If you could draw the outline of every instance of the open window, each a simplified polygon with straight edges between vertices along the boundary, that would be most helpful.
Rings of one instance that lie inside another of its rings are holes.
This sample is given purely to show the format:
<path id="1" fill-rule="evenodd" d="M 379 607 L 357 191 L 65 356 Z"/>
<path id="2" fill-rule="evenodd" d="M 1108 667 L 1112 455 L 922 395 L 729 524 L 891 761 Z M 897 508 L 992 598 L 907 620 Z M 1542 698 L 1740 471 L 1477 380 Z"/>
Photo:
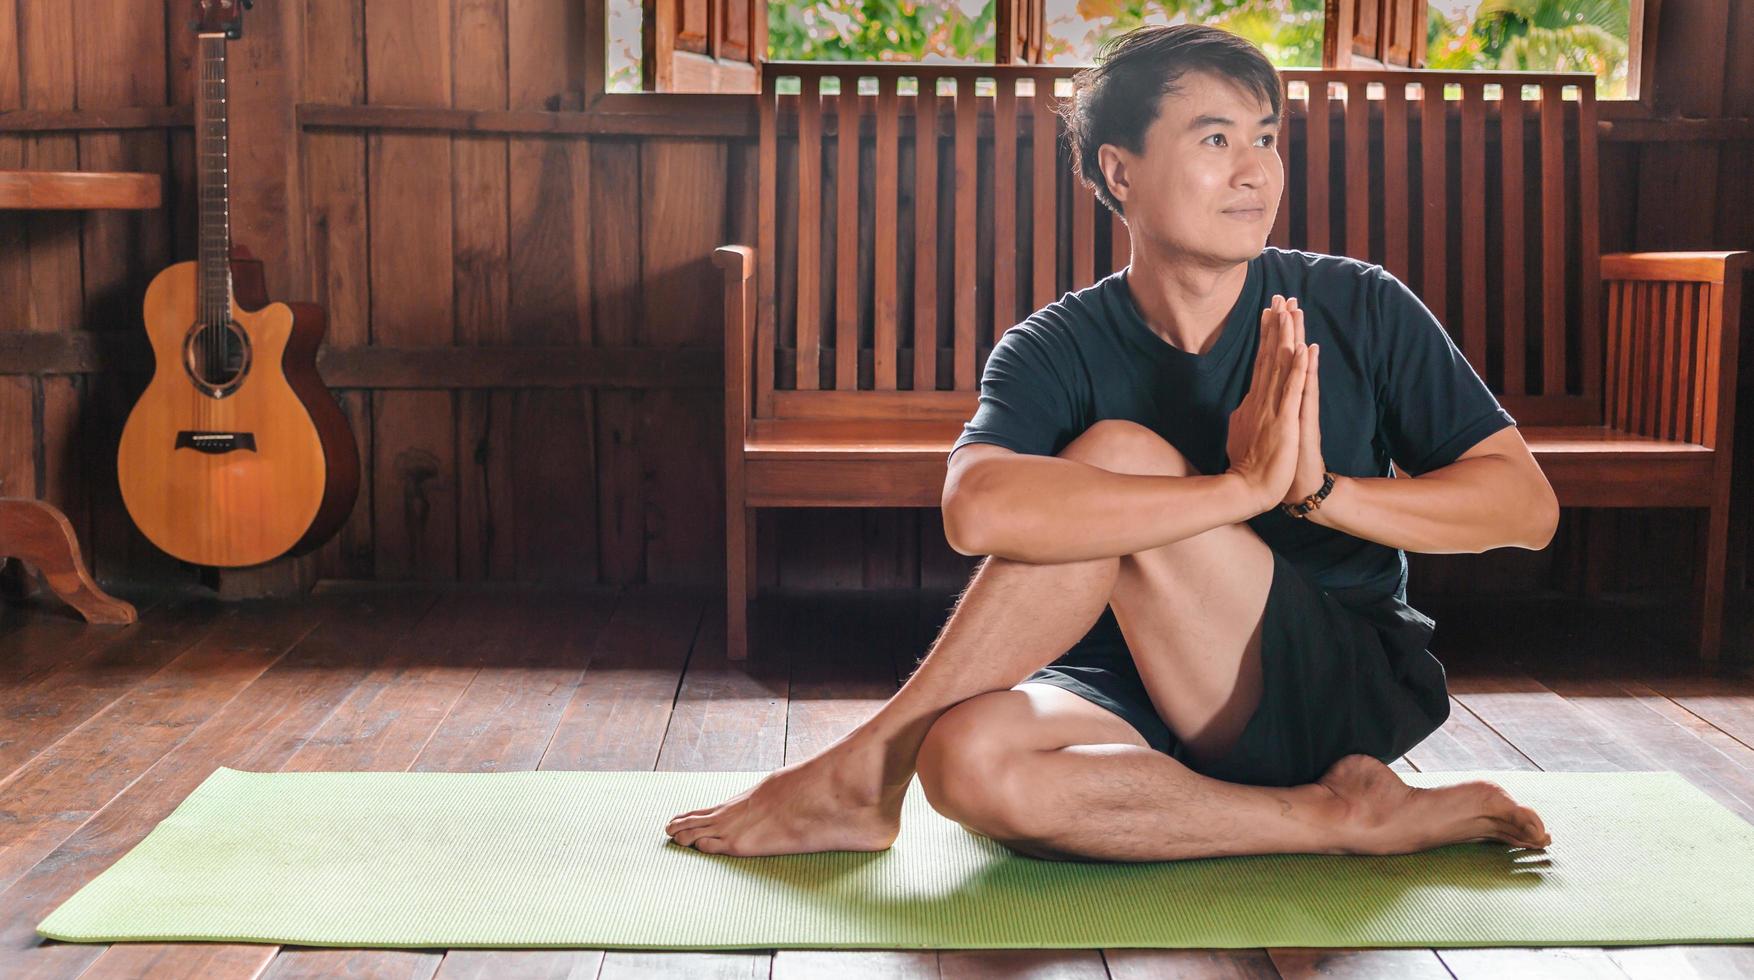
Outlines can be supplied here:
<path id="1" fill-rule="evenodd" d="M 768 4 L 765 0 L 642 0 L 641 31 L 642 89 L 660 92 L 725 93 L 754 92 L 759 90 L 759 65 L 766 55 Z"/>
<path id="2" fill-rule="evenodd" d="M 1426 60 L 1428 0 L 1326 0 L 1322 64 L 1332 68 L 1423 68 Z"/>

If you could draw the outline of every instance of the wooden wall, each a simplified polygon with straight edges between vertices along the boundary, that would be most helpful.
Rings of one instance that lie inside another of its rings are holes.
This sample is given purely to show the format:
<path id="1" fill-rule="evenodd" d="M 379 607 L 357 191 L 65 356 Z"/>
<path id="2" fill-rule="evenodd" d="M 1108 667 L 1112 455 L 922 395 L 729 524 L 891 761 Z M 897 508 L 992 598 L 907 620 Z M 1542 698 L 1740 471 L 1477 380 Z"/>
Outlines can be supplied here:
<path id="1" fill-rule="evenodd" d="M 737 96 L 615 96 L 587 112 L 585 3 L 568 0 L 270 0 L 248 15 L 248 39 L 233 46 L 234 237 L 267 261 L 270 294 L 324 303 L 332 324 L 323 370 L 353 423 L 365 464 L 365 484 L 349 524 L 315 559 L 322 576 L 714 584 L 722 581 L 721 328 L 717 282 L 707 256 L 717 243 L 753 240 L 752 107 Z M 127 408 L 144 383 L 138 300 L 162 265 L 194 254 L 189 97 L 193 48 L 182 1 L 94 0 L 85 4 L 0 0 L 0 167 L 141 169 L 166 174 L 167 207 L 147 214 L 0 215 L 0 493 L 37 494 L 66 507 L 100 576 L 191 575 L 134 533 L 115 492 L 114 444 Z M 1663 0 L 1654 78 L 1657 120 L 1617 119 L 1601 146 L 1603 249 L 1754 247 L 1754 199 L 1742 163 L 1754 149 L 1754 7 L 1729 0 Z M 1553 549 L 1413 559 L 1415 590 L 1686 589 L 1699 519 L 1689 512 L 1568 512 Z M 762 584 L 813 588 L 961 586 L 973 562 L 947 548 L 935 510 L 764 512 L 759 527 Z M 1744 397 L 1743 446 L 1754 437 Z"/>

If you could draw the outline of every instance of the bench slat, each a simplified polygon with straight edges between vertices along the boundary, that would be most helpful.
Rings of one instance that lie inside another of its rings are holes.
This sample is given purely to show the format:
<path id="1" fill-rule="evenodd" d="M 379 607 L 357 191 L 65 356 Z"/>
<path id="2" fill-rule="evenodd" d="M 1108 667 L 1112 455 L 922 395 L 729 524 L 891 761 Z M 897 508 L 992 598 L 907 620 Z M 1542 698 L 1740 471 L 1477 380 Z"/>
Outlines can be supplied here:
<path id="1" fill-rule="evenodd" d="M 1541 207 L 1543 235 L 1542 259 L 1543 327 L 1543 394 L 1564 393 L 1566 361 L 1565 251 L 1564 106 L 1561 81 L 1548 79 L 1542 83 L 1540 109 L 1542 194 Z"/>
<path id="2" fill-rule="evenodd" d="M 1500 149 L 1502 198 L 1500 218 L 1503 224 L 1501 289 L 1503 330 L 1503 363 L 1502 392 L 1520 396 L 1526 389 L 1525 282 L 1525 238 L 1524 211 L 1528 207 L 1524 174 L 1524 138 L 1525 106 L 1520 82 L 1512 81 L 1504 83 L 1500 104 Z"/>
<path id="3" fill-rule="evenodd" d="M 1580 87 L 1579 121 L 1577 130 L 1579 186 L 1592 197 L 1580 201 L 1578 261 L 1580 280 L 1578 316 L 1581 327 L 1580 358 L 1583 396 L 1594 398 L 1600 394 L 1603 365 L 1599 315 L 1600 252 L 1599 209 L 1593 196 L 1598 186 L 1597 108 L 1593 84 Z"/>
<path id="4" fill-rule="evenodd" d="M 1016 190 L 1018 141 L 1017 122 L 1016 77 L 999 76 L 995 81 L 993 158 L 994 162 L 993 200 L 994 240 L 992 285 L 993 311 L 991 342 L 996 343 L 1000 337 L 1019 317 L 1016 300 L 1017 239 L 1017 194 Z"/>
<path id="5" fill-rule="evenodd" d="M 1370 103 L 1368 97 L 1368 81 L 1353 79 L 1346 83 L 1345 117 L 1346 229 L 1347 255 L 1367 257 L 1370 253 L 1371 190 L 1370 169 Z"/>
<path id="6" fill-rule="evenodd" d="M 1308 83 L 1308 97 L 1304 100 L 1306 133 L 1305 150 L 1305 213 L 1306 219 L 1305 248 L 1312 251 L 1328 252 L 1331 229 L 1330 202 L 1330 115 L 1327 80 L 1315 80 Z"/>
<path id="7" fill-rule="evenodd" d="M 757 262 L 756 373 L 755 412 L 758 417 L 772 416 L 775 366 L 775 338 L 778 320 L 776 306 L 777 194 L 763 193 L 759 204 L 757 238 Z M 760 132 L 758 146 L 759 179 L 763 190 L 778 187 L 778 141 L 775 99 L 764 96 L 759 101 Z"/>
<path id="8" fill-rule="evenodd" d="M 958 78 L 955 100 L 955 162 L 954 303 L 954 354 L 953 387 L 958 390 L 973 390 L 977 387 L 975 328 L 977 289 L 977 228 L 978 100 L 976 94 L 977 80 L 973 77 Z"/>
<path id="9" fill-rule="evenodd" d="M 915 245 L 913 370 L 915 391 L 928 391 L 936 388 L 937 313 L 937 259 L 939 250 L 937 225 L 938 147 L 938 113 L 937 76 L 920 73 L 915 105 L 915 136 L 914 207 Z"/>
<path id="10" fill-rule="evenodd" d="M 821 304 L 819 292 L 821 163 L 822 150 L 821 97 L 821 76 L 804 79 L 800 98 L 798 155 L 799 195 L 797 240 L 798 248 L 796 355 L 796 388 L 814 391 L 819 386 Z"/>
<path id="11" fill-rule="evenodd" d="M 1386 82 L 1383 112 L 1384 202 L 1384 267 L 1405 283 L 1411 283 L 1408 232 L 1408 198 L 1407 171 L 1408 163 L 1406 82 L 1392 80 Z"/>
<path id="12" fill-rule="evenodd" d="M 1486 216 L 1485 105 L 1483 80 L 1475 79 L 1462 83 L 1460 142 L 1461 190 L 1462 305 L 1461 334 L 1463 355 L 1484 374 L 1486 367 Z"/>
<path id="13" fill-rule="evenodd" d="M 859 195 L 860 173 L 859 161 L 860 101 L 857 75 L 839 75 L 840 92 L 836 99 L 836 167 L 835 350 L 834 389 L 855 390 L 859 387 L 857 369 L 859 313 L 858 290 L 859 271 Z"/>
<path id="14" fill-rule="evenodd" d="M 891 392 L 898 388 L 897 363 L 898 333 L 897 328 L 898 250 L 897 231 L 900 132 L 899 127 L 899 76 L 880 77 L 874 147 L 875 186 L 874 261 L 874 389 Z"/>
<path id="15" fill-rule="evenodd" d="M 1056 205 L 1058 172 L 1056 147 L 1059 141 L 1057 114 L 1053 111 L 1054 85 L 1053 79 L 1038 77 L 1034 81 L 1032 145 L 1032 237 L 1033 243 L 1032 304 L 1037 310 L 1057 298 L 1056 277 L 1057 209 Z"/>
<path id="16" fill-rule="evenodd" d="M 1448 307 L 1446 273 L 1447 245 L 1446 223 L 1447 197 L 1446 170 L 1447 136 L 1446 112 L 1442 81 L 1428 81 L 1421 84 L 1421 135 L 1423 274 L 1417 289 L 1422 300 L 1440 322 L 1447 326 L 1451 324 Z"/>

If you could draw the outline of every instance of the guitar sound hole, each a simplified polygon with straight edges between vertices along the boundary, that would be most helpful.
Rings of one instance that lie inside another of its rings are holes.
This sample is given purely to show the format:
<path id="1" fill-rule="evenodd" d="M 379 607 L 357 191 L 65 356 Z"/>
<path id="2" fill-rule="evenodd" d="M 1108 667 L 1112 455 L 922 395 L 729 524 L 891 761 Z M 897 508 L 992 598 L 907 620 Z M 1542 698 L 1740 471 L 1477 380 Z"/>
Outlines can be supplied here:
<path id="1" fill-rule="evenodd" d="M 185 366 L 196 385 L 214 397 L 223 397 L 236 390 L 250 366 L 250 350 L 247 338 L 235 322 L 228 321 L 222 324 L 197 324 L 187 335 L 185 350 Z"/>

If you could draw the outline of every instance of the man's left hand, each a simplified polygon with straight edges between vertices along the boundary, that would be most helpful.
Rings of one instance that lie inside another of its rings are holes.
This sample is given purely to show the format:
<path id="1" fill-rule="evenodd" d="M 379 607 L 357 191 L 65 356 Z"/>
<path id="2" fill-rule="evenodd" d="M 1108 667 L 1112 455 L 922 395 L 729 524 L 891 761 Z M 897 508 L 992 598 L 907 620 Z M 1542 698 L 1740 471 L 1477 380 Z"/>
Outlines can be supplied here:
<path id="1" fill-rule="evenodd" d="M 1312 345 L 1300 410 L 1299 456 L 1295 474 L 1283 503 L 1297 503 L 1320 491 L 1325 479 L 1326 468 L 1321 447 L 1319 419 L 1319 347 Z M 1304 342 L 1304 317 L 1295 297 L 1288 300 L 1281 315 L 1288 318 L 1299 343 Z"/>

